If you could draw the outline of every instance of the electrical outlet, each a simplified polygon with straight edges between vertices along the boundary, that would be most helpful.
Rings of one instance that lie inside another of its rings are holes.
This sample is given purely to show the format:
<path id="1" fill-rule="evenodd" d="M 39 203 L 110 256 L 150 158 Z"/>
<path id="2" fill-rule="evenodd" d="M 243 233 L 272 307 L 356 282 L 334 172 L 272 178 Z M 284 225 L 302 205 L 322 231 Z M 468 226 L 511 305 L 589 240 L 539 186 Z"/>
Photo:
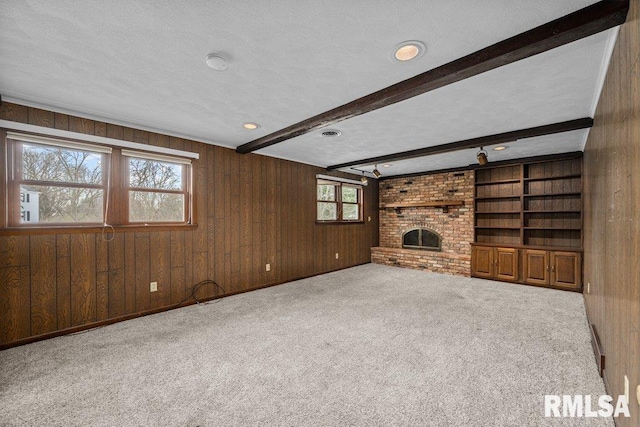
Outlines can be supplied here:
<path id="1" fill-rule="evenodd" d="M 335 259 L 339 259 L 339 253 L 335 253 Z"/>
<path id="2" fill-rule="evenodd" d="M 150 292 L 156 292 L 158 289 L 158 283 L 156 282 L 150 282 Z"/>
<path id="3" fill-rule="evenodd" d="M 271 266 L 268 262 L 266 265 L 266 270 L 268 273 L 271 269 Z"/>
<path id="4" fill-rule="evenodd" d="M 627 403 L 631 402 L 630 401 L 629 384 L 629 380 L 626 374 L 624 377 L 624 395 L 626 399 Z"/>

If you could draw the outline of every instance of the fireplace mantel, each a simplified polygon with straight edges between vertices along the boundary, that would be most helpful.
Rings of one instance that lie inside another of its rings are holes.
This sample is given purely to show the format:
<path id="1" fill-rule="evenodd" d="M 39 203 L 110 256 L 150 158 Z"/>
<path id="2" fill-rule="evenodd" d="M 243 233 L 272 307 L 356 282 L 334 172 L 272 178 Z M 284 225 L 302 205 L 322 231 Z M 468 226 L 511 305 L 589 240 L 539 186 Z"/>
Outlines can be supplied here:
<path id="1" fill-rule="evenodd" d="M 403 208 L 433 207 L 442 207 L 444 212 L 448 212 L 448 208 L 451 206 L 464 206 L 464 200 L 440 200 L 438 201 L 412 202 L 385 203 L 380 204 L 380 209 L 394 208 L 398 211 Z"/>

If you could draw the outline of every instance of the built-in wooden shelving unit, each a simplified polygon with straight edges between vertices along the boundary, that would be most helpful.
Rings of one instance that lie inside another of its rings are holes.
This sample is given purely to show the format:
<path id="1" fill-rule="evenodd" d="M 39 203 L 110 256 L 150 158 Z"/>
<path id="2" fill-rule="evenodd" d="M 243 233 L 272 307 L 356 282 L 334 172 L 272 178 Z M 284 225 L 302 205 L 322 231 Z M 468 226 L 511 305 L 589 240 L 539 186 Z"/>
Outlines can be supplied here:
<path id="1" fill-rule="evenodd" d="M 472 274 L 481 277 L 488 277 L 534 284 L 554 286 L 553 281 L 563 275 L 565 264 L 573 269 L 573 283 L 567 278 L 565 284 L 555 284 L 556 287 L 576 289 L 581 285 L 580 278 L 575 276 L 581 274 L 582 228 L 582 159 L 578 157 L 539 162 L 477 169 L 475 173 L 475 237 L 472 261 Z M 510 274 L 502 270 L 498 263 L 500 257 L 508 261 Z M 547 277 L 528 280 L 530 275 Z M 487 263 L 491 264 L 484 267 L 480 264 Z M 575 263 L 572 254 L 576 257 Z"/>

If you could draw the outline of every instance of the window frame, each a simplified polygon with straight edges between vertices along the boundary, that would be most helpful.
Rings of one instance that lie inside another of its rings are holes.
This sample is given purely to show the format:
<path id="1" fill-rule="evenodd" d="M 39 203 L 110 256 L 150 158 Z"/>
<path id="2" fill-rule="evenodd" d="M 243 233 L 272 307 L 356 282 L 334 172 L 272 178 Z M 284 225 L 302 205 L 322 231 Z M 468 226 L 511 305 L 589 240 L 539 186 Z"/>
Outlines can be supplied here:
<path id="1" fill-rule="evenodd" d="M 192 217 L 192 166 L 191 162 L 182 161 L 178 157 L 144 153 L 140 151 L 121 150 L 120 154 L 121 160 L 123 194 L 120 200 L 123 207 L 123 225 L 160 225 L 164 224 L 175 225 L 190 225 Z M 130 194 L 132 191 L 161 193 L 168 194 L 181 194 L 184 196 L 183 217 L 183 221 L 132 221 L 130 218 Z M 180 190 L 149 188 L 145 187 L 132 187 L 130 184 L 130 159 L 134 158 L 167 163 L 182 164 L 182 189 Z"/>
<path id="2" fill-rule="evenodd" d="M 0 235 L 3 230 L 14 232 L 31 232 L 39 233 L 58 230 L 85 232 L 99 231 L 106 225 L 111 226 L 116 230 L 142 230 L 155 229 L 162 230 L 193 229 L 197 227 L 195 220 L 195 199 L 193 183 L 194 163 L 197 157 L 190 158 L 172 154 L 160 154 L 153 151 L 154 146 L 150 146 L 150 152 L 140 148 L 128 149 L 116 145 L 88 142 L 82 140 L 27 131 L 16 131 L 0 128 L 0 166 L 5 184 L 0 192 L 0 197 L 5 203 L 5 208 L 0 214 Z M 140 191 L 184 194 L 184 221 L 129 221 L 129 189 L 128 158 L 122 152 L 136 152 L 140 158 L 182 164 L 182 190 L 168 190 L 141 188 Z M 103 190 L 102 221 L 96 222 L 43 222 L 29 223 L 21 222 L 20 185 L 48 185 L 65 188 L 95 188 Z M 22 176 L 21 144 L 38 144 L 37 139 L 49 140 L 48 146 L 91 152 L 101 156 L 101 184 L 91 184 L 24 180 Z M 25 140 L 19 139 L 15 134 L 24 136 Z M 30 136 L 34 141 L 28 140 Z"/>
<path id="3" fill-rule="evenodd" d="M 57 146 L 49 143 L 49 146 L 64 149 L 88 152 L 101 156 L 101 184 L 91 184 L 51 181 L 30 180 L 24 179 L 22 165 L 23 146 L 30 143 L 35 145 L 48 146 L 46 144 L 17 139 L 7 136 L 5 138 L 7 146 L 6 153 L 7 185 L 6 204 L 7 208 L 6 215 L 6 226 L 12 228 L 53 228 L 74 226 L 79 227 L 90 227 L 101 226 L 104 222 L 105 208 L 107 204 L 108 192 L 108 173 L 111 163 L 110 155 L 102 151 L 92 150 L 93 146 L 88 144 L 84 147 L 73 147 L 61 145 Z M 65 188 L 98 189 L 103 191 L 102 210 L 102 221 L 72 222 L 48 222 L 26 223 L 21 222 L 20 205 L 21 185 L 46 186 Z"/>
<path id="4" fill-rule="evenodd" d="M 343 224 L 364 223 L 364 208 L 363 198 L 364 186 L 352 183 L 337 181 L 333 181 L 327 178 L 316 178 L 315 195 L 316 193 L 316 222 L 320 224 Z M 322 220 L 318 218 L 318 203 L 332 203 L 336 205 L 336 219 Z M 320 200 L 318 197 L 318 185 L 334 185 L 336 195 L 335 200 Z M 342 187 L 353 188 L 357 189 L 357 203 L 343 201 L 342 192 Z M 344 219 L 344 211 L 343 206 L 345 204 L 358 206 L 358 219 Z"/>

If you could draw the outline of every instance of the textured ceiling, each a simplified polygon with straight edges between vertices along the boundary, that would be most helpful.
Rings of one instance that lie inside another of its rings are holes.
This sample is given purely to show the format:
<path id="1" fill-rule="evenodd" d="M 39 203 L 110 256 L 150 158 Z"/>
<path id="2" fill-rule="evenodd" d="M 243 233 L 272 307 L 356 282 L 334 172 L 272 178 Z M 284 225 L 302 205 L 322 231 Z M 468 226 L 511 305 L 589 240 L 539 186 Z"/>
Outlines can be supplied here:
<path id="1" fill-rule="evenodd" d="M 46 1 L 4 0 L 0 9 L 0 89 L 3 99 L 184 137 L 234 148 L 242 144 L 430 69 L 594 3 L 590 0 L 485 0 L 481 2 L 428 0 L 382 1 L 281 1 L 277 2 L 219 1 Z M 616 32 L 609 31 L 332 126 L 344 133 L 333 141 L 311 133 L 259 151 L 263 154 L 323 166 L 369 157 L 583 117 L 590 116 L 607 51 Z M 586 130 L 519 142 L 499 155 L 512 158 L 581 149 Z M 391 175 L 470 164 L 475 160 L 466 151 L 400 162 L 383 172 Z M 418 60 L 404 64 L 389 60 L 390 49 L 400 42 L 413 39 L 425 42 L 428 51 Z M 205 55 L 218 51 L 231 59 L 227 72 L 214 72 L 204 64 Z M 240 125 L 250 120 L 261 124 L 257 131 L 245 131 Z"/>

